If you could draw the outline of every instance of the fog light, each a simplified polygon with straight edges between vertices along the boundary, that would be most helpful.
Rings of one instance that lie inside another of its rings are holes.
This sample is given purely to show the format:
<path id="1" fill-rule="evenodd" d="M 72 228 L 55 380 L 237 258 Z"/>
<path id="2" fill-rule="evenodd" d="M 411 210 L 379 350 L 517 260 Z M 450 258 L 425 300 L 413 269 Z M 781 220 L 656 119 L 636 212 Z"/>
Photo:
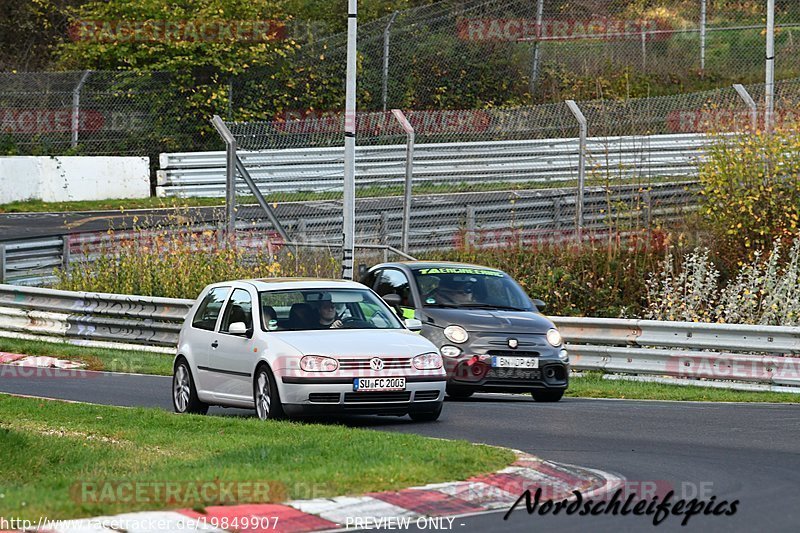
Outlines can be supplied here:
<path id="1" fill-rule="evenodd" d="M 450 357 L 457 357 L 462 353 L 460 348 L 450 345 L 446 345 L 441 347 L 440 351 L 443 356 Z"/>

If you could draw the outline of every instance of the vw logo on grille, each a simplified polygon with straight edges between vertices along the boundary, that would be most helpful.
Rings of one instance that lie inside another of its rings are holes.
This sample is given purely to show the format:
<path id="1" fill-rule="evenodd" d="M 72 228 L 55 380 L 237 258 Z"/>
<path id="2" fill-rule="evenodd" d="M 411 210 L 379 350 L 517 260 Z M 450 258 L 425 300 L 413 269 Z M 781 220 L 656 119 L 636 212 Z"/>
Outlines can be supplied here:
<path id="1" fill-rule="evenodd" d="M 508 341 L 508 346 L 513 349 L 516 349 L 518 346 L 518 340 L 515 338 L 509 338 Z"/>
<path id="2" fill-rule="evenodd" d="M 370 366 L 372 370 L 379 371 L 383 369 L 384 367 L 384 362 L 382 359 L 378 358 L 372 358 L 370 361 Z"/>

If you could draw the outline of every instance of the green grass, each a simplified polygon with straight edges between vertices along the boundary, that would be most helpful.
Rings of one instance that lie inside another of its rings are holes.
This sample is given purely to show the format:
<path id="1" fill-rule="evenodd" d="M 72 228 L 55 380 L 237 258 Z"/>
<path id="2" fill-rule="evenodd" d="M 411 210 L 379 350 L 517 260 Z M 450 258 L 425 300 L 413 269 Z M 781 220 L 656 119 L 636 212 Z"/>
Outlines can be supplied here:
<path id="1" fill-rule="evenodd" d="M 0 351 L 10 353 L 41 356 L 50 356 L 85 363 L 88 370 L 164 375 L 172 375 L 173 355 L 141 351 L 133 351 L 102 348 L 92 348 L 67 344 L 6 338 L 0 337 Z"/>
<path id="2" fill-rule="evenodd" d="M 587 372 L 581 377 L 570 378 L 570 384 L 566 396 L 571 397 L 633 399 L 685 401 L 734 402 L 759 402 L 796 403 L 800 402 L 800 394 L 769 392 L 743 391 L 716 389 L 702 387 L 603 379 L 601 373 L 595 372 Z"/>
<path id="3" fill-rule="evenodd" d="M 115 199 L 91 201 L 47 202 L 39 200 L 29 200 L 0 204 L 0 213 L 43 212 L 103 211 L 112 210 L 127 210 L 138 209 L 187 207 L 208 206 L 224 206 L 224 198 L 163 198 L 152 197 L 141 199 Z"/>
<path id="4" fill-rule="evenodd" d="M 0 516 L 36 520 L 40 515 L 55 519 L 168 508 L 196 508 L 222 503 L 245 503 L 249 498 L 200 500 L 183 497 L 171 502 L 153 492 L 139 501 L 117 500 L 96 488 L 124 482 L 154 485 L 165 482 L 270 482 L 270 501 L 314 497 L 325 497 L 397 489 L 429 483 L 459 480 L 504 468 L 515 459 L 511 451 L 464 442 L 424 438 L 414 435 L 348 428 L 343 426 L 286 422 L 263 422 L 253 417 L 182 416 L 154 409 L 131 409 L 22 398 L 0 395 L 0 447 L 4 454 L 0 466 Z M 80 496 L 85 487 L 94 487 L 100 500 Z"/>

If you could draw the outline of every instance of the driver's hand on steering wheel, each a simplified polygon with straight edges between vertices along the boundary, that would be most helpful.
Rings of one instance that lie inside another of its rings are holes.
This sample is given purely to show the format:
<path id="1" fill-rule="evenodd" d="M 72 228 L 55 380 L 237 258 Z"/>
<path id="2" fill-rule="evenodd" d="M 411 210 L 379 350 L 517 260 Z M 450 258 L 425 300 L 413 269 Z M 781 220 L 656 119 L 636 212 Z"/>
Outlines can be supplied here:
<path id="1" fill-rule="evenodd" d="M 344 325 L 343 324 L 342 320 L 338 319 L 337 319 L 333 321 L 329 327 L 332 328 L 340 328 Z"/>

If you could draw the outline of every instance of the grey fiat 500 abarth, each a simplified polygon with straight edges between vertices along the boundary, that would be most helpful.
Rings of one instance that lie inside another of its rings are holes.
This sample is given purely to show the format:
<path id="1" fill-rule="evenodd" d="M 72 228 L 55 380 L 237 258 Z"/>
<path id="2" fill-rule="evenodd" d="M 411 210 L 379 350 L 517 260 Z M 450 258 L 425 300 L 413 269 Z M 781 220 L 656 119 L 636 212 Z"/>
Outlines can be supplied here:
<path id="1" fill-rule="evenodd" d="M 443 357 L 448 378 L 446 390 L 451 397 L 467 397 L 476 392 L 530 392 L 535 400 L 552 402 L 560 400 L 568 386 L 569 358 L 560 334 L 552 321 L 539 312 L 545 304 L 539 300 L 531 300 L 524 291 L 508 274 L 496 269 L 475 265 L 444 262 L 400 262 L 375 265 L 363 275 L 362 282 L 381 296 L 405 318 L 419 319 L 422 323 L 421 334 L 438 347 Z"/>

